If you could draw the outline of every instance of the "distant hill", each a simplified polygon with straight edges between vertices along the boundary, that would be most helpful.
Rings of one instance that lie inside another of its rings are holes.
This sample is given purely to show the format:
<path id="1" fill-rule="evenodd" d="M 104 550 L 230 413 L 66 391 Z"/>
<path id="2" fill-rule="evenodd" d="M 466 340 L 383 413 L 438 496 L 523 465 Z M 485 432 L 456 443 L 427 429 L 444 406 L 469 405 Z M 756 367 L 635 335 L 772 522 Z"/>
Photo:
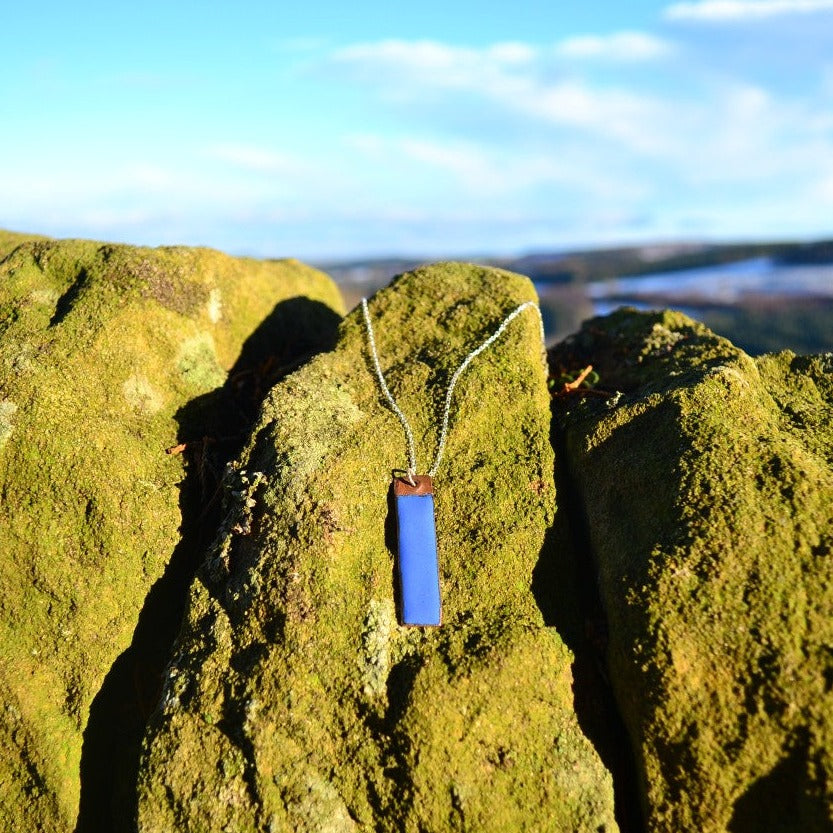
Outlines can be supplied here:
<path id="1" fill-rule="evenodd" d="M 476 258 L 476 262 L 527 275 L 537 284 L 548 341 L 553 344 L 577 330 L 585 320 L 599 313 L 599 306 L 594 302 L 588 285 L 605 280 L 720 266 L 756 258 L 768 258 L 782 265 L 833 265 L 833 241 L 715 244 L 705 243 L 662 244 L 564 252 L 539 252 L 513 258 Z M 833 302 L 830 298 L 795 295 L 748 296 L 735 303 L 725 303 L 696 296 L 689 298 L 659 295 L 636 297 L 611 298 L 612 304 L 636 305 L 642 308 L 682 308 L 754 355 L 789 348 L 800 353 L 833 351 Z M 411 270 L 422 263 L 417 259 L 387 258 L 316 264 L 334 278 L 342 290 L 348 308 L 352 308 L 363 295 L 371 295 L 396 275 Z"/>
<path id="2" fill-rule="evenodd" d="M 833 264 L 833 239 L 813 242 L 746 243 L 714 244 L 703 242 L 664 243 L 625 247 L 536 252 L 514 257 L 505 257 L 485 255 L 476 257 L 448 256 L 442 260 L 464 260 L 502 268 L 528 276 L 538 283 L 563 284 L 579 284 L 612 278 L 711 266 L 757 257 L 772 257 L 789 264 Z M 316 261 L 312 264 L 325 271 L 340 285 L 366 289 L 380 287 L 397 275 L 439 258 L 388 257 L 333 261 Z M 0 259 L 22 243 L 30 240 L 49 239 L 44 235 L 15 232 L 0 229 Z"/>
<path id="3" fill-rule="evenodd" d="M 476 257 L 474 261 L 486 265 L 495 266 L 525 275 L 540 283 L 577 284 L 612 278 L 711 266 L 757 257 L 771 257 L 794 264 L 833 263 L 833 240 L 807 243 L 801 242 L 713 244 L 700 242 L 662 244 L 612 248 L 532 253 L 517 257 Z M 360 260 L 315 263 L 343 286 L 380 287 L 396 275 L 412 269 L 426 261 L 415 258 L 382 258 Z"/>

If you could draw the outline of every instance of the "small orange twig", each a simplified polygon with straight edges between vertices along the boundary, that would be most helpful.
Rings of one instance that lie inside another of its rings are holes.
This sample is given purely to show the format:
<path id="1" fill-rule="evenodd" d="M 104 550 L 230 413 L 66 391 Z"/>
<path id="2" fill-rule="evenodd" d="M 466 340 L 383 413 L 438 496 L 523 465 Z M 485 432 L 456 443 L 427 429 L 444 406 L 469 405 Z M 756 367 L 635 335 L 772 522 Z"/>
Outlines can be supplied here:
<path id="1" fill-rule="evenodd" d="M 570 382 L 564 383 L 561 393 L 566 393 L 577 390 L 593 370 L 592 365 L 589 365 L 583 369 L 577 378 Z"/>
<path id="2" fill-rule="evenodd" d="M 593 366 L 588 364 L 579 374 L 575 379 L 563 383 L 562 388 L 552 391 L 552 398 L 558 398 L 574 396 L 592 396 L 604 398 L 608 398 L 612 395 L 610 392 L 590 387 L 585 388 L 581 387 L 588 377 L 593 371 Z"/>

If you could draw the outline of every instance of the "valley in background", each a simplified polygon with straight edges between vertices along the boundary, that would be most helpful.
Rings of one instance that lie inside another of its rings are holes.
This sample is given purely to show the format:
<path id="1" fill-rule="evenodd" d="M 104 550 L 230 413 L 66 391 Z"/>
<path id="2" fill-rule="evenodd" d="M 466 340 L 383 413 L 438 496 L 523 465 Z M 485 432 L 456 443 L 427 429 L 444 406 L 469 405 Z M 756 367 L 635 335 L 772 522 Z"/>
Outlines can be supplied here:
<path id="1" fill-rule="evenodd" d="M 515 258 L 481 257 L 474 261 L 530 276 L 539 293 L 549 343 L 555 343 L 578 329 L 585 319 L 628 305 L 641 309 L 679 308 L 754 355 L 786 349 L 801 353 L 833 352 L 833 240 L 808 243 L 745 243 L 729 244 L 687 243 L 530 254 Z M 393 277 L 423 263 L 415 257 L 316 263 L 335 279 L 343 291 L 348 308 L 387 283 Z"/>

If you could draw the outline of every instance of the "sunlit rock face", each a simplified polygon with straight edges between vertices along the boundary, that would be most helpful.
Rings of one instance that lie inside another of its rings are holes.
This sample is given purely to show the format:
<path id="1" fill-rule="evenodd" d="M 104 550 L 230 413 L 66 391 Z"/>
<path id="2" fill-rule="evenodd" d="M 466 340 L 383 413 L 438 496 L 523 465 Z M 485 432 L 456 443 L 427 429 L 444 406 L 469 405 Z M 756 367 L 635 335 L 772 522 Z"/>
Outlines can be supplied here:
<path id="1" fill-rule="evenodd" d="M 209 432 L 215 442 L 202 458 L 209 465 L 225 431 L 241 424 L 235 418 L 216 419 L 232 383 L 227 372 L 246 355 L 250 368 L 265 356 L 263 339 L 279 347 L 284 329 L 274 318 L 277 307 L 303 299 L 335 320 L 341 304 L 337 288 L 325 275 L 293 261 L 267 263 L 229 257 L 214 251 L 182 248 L 146 249 L 81 241 L 47 241 L 0 233 L 0 471 L 0 828 L 12 831 L 67 831 L 76 829 L 80 796 L 90 787 L 89 815 L 103 831 L 132 823 L 129 749 L 137 759 L 141 729 L 154 702 L 168 646 L 157 644 L 152 621 L 145 648 L 165 655 L 135 658 L 117 668 L 117 660 L 137 638 L 139 619 L 154 584 L 166 573 L 177 550 L 180 562 L 193 558 L 182 536 L 188 497 L 181 487 L 190 453 L 164 454 L 184 440 L 202 441 Z M 182 604 L 176 600 L 160 615 L 166 628 L 175 630 Z M 308 324 L 320 332 L 326 315 Z M 117 789 L 116 771 L 128 778 Z M 116 688 L 104 696 L 105 679 Z"/>
<path id="2" fill-rule="evenodd" d="M 227 523 L 192 586 L 185 621 L 145 743 L 139 788 L 139 826 L 142 833 L 176 830 L 367 831 L 615 831 L 611 780 L 573 713 L 571 656 L 554 627 L 546 626 L 533 586 L 533 570 L 544 555 L 556 505 L 546 371 L 537 313 L 529 308 L 467 369 L 456 390 L 445 456 L 434 481 L 443 618 L 440 628 L 405 628 L 398 625 L 394 566 L 395 532 L 389 499 L 391 470 L 408 463 L 404 432 L 382 396 L 372 365 L 360 310 L 345 319 L 334 351 L 317 357 L 270 391 L 247 447 L 227 475 Z M 495 331 L 508 312 L 535 296 L 529 280 L 505 272 L 462 264 L 438 264 L 401 277 L 370 300 L 380 359 L 388 384 L 413 427 L 420 472 L 426 472 L 435 453 L 445 390 L 464 356 Z"/>
<path id="3" fill-rule="evenodd" d="M 833 429 L 833 356 L 769 355 L 754 359 L 679 313 L 639 313 L 625 310 L 586 322 L 581 331 L 550 353 L 556 371 L 593 364 L 599 376 L 595 394 L 560 398 L 557 418 L 571 484 L 582 513 L 608 627 L 607 663 L 617 701 L 633 741 L 647 826 L 649 831 L 829 831 L 833 822 Z"/>

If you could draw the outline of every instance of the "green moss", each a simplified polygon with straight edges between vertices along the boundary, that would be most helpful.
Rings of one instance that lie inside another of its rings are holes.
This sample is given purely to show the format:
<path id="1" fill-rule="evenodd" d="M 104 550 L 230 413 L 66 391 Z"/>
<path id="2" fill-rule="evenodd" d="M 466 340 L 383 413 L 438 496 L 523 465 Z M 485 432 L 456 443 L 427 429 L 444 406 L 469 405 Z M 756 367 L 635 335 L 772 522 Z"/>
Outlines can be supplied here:
<path id="1" fill-rule="evenodd" d="M 42 236 L 8 231 L 0 229 L 0 261 L 20 245 L 27 242 L 47 239 Z"/>
<path id="2" fill-rule="evenodd" d="M 199 430 L 185 405 L 222 384 L 248 338 L 279 302 L 306 297 L 339 309 L 338 290 L 324 275 L 295 262 L 266 263 L 232 258 L 209 250 L 132 248 L 81 241 L 20 241 L 0 265 L 0 366 L 3 370 L 0 386 L 0 517 L 0 689 L 4 706 L 16 720 L 0 724 L 0 828 L 12 830 L 69 830 L 78 815 L 82 739 L 93 699 L 114 662 L 129 645 L 149 589 L 161 577 L 180 539 L 183 457 L 163 453 L 183 435 Z"/>
<path id="3" fill-rule="evenodd" d="M 177 369 L 187 384 L 199 392 L 207 391 L 219 386 L 225 381 L 225 372 L 219 364 L 213 339 L 210 333 L 201 332 L 181 343 L 177 361 Z"/>
<path id="4" fill-rule="evenodd" d="M 345 318 L 335 350 L 315 359 L 271 390 L 242 459 L 228 472 L 229 522 L 193 588 L 160 710 L 146 741 L 141 777 L 139 816 L 143 831 L 219 829 L 231 820 L 229 805 L 208 789 L 200 792 L 198 809 L 186 811 L 197 791 L 221 769 L 228 737 L 243 751 L 248 792 L 233 818 L 238 829 L 418 831 L 468 830 L 615 831 L 611 782 L 573 713 L 569 653 L 552 627 L 546 627 L 530 586 L 555 509 L 549 404 L 539 325 L 532 310 L 517 318 L 494 346 L 471 363 L 456 389 L 446 452 L 435 482 L 444 625 L 437 629 L 402 628 L 395 619 L 394 559 L 386 544 L 391 470 L 407 464 L 407 449 L 401 426 L 381 396 L 371 365 L 360 310 Z M 426 471 L 436 450 L 439 415 L 450 377 L 467 353 L 494 331 L 509 311 L 535 295 L 530 281 L 517 275 L 465 264 L 441 264 L 402 276 L 370 301 L 381 362 L 389 384 L 414 429 L 419 469 Z M 203 732 L 203 712 L 222 713 L 223 738 Z M 253 489 L 240 482 L 256 471 L 266 475 Z"/>
<path id="5" fill-rule="evenodd" d="M 833 822 L 833 722 L 833 557 L 833 389 L 830 357 L 766 356 L 754 361 L 726 341 L 677 313 L 646 314 L 631 311 L 592 321 L 551 356 L 556 367 L 591 362 L 600 370 L 600 388 L 622 392 L 617 397 L 564 401 L 562 411 L 571 475 L 585 510 L 610 632 L 608 663 L 619 704 L 637 751 L 649 831 L 750 831 L 765 829 L 828 830 Z M 777 789 L 772 802 L 759 798 Z"/>
<path id="6" fill-rule="evenodd" d="M 122 384 L 122 391 L 126 401 L 134 410 L 148 415 L 152 415 L 161 409 L 163 405 L 162 396 L 154 387 L 148 378 L 142 374 L 133 374 Z"/>
<path id="7" fill-rule="evenodd" d="M 400 798 L 406 805 L 400 811 L 407 821 L 399 830 L 456 830 L 499 831 L 526 829 L 549 830 L 614 830 L 610 793 L 602 788 L 599 767 L 591 765 L 596 753 L 578 727 L 572 709 L 571 656 L 554 632 L 509 628 L 484 635 L 474 628 L 424 660 L 414 679 L 404 715 L 394 731 L 408 775 L 408 789 Z"/>
<path id="8" fill-rule="evenodd" d="M 14 416 L 18 408 L 16 403 L 8 399 L 4 399 L 0 401 L 0 451 L 5 444 L 12 433 L 13 428 Z"/>

